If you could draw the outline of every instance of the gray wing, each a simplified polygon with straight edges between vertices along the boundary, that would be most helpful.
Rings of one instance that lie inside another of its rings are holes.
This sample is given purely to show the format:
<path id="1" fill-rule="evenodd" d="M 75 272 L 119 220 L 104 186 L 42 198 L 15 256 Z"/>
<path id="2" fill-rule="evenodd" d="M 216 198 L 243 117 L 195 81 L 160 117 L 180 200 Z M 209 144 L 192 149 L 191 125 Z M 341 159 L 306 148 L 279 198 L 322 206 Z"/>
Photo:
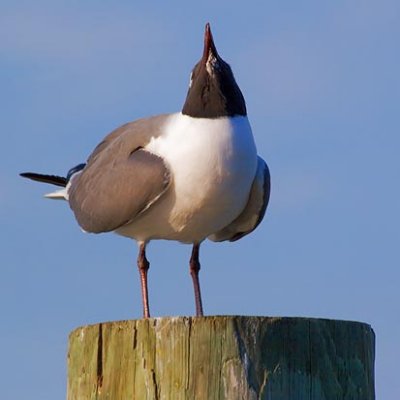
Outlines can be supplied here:
<path id="1" fill-rule="evenodd" d="M 151 117 L 139 119 L 125 124 L 119 127 L 107 135 L 95 148 L 87 160 L 88 164 L 100 155 L 102 155 L 111 144 L 116 142 L 121 137 L 123 137 L 123 142 L 130 147 L 143 146 L 149 142 L 152 137 L 158 137 L 161 133 L 161 129 L 165 121 L 169 118 L 170 114 L 164 114 Z"/>
<path id="2" fill-rule="evenodd" d="M 112 231 L 129 222 L 156 202 L 166 191 L 170 182 L 170 174 L 168 168 L 160 157 L 143 149 L 152 137 L 159 135 L 159 125 L 152 120 L 140 120 L 124 126 L 111 133 L 95 150 L 89 158 L 86 166 L 83 171 L 72 178 L 70 188 L 68 189 L 69 203 L 79 224 L 85 231 L 95 233 Z"/>
<path id="3" fill-rule="evenodd" d="M 227 240 L 232 241 L 238 240 L 251 232 L 259 225 L 263 218 L 269 201 L 270 193 L 270 175 L 268 167 L 264 160 L 258 156 L 258 164 L 256 174 L 251 189 L 248 201 L 246 206 L 240 215 L 232 222 L 228 226 L 208 237 L 210 240 L 218 242 Z"/>

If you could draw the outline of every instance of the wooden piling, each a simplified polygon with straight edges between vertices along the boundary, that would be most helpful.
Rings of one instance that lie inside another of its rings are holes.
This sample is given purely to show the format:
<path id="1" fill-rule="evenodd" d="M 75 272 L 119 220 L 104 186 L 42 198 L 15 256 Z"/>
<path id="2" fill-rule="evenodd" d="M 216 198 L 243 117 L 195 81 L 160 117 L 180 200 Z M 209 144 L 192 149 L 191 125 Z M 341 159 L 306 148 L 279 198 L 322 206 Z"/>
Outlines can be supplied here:
<path id="1" fill-rule="evenodd" d="M 72 332 L 69 339 L 67 400 L 125 400 L 129 399 L 146 400 L 226 400 L 244 399 L 257 400 L 374 400 L 374 334 L 370 326 L 364 323 L 321 319 L 219 316 L 215 317 L 174 317 L 103 323 L 79 328 Z"/>

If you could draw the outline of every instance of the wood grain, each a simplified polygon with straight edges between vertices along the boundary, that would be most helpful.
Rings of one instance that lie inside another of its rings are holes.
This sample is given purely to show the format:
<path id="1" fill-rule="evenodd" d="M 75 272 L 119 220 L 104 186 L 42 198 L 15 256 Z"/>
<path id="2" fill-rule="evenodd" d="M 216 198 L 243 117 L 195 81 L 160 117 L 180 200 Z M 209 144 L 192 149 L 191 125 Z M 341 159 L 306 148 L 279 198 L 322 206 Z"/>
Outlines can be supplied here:
<path id="1" fill-rule="evenodd" d="M 162 318 L 104 323 L 79 328 L 72 332 L 69 339 L 67 400 L 105 399 L 114 400 L 137 399 L 161 400 L 168 399 L 208 400 L 212 399 L 289 400 L 374 400 L 374 356 L 375 336 L 370 326 L 362 323 L 321 319 L 220 316 L 203 318 L 189 317 Z"/>

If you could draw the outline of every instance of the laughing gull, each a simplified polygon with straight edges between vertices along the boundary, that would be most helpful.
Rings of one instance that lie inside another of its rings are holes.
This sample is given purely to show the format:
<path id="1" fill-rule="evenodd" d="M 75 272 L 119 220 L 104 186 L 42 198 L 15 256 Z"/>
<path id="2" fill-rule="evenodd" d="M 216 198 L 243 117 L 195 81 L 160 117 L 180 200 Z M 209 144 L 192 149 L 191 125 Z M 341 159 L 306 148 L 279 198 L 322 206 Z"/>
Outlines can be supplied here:
<path id="1" fill-rule="evenodd" d="M 203 309 L 198 275 L 200 270 L 199 253 L 200 244 L 207 238 L 213 241 L 235 241 L 252 232 L 263 219 L 270 195 L 270 175 L 266 162 L 258 156 L 247 114 L 244 98 L 235 80 L 230 66 L 220 57 L 215 46 L 209 24 L 205 28 L 203 56 L 192 70 L 187 96 L 181 112 L 150 117 L 125 124 L 107 135 L 91 154 L 85 164 L 80 164 L 69 171 L 66 177 L 33 173 L 22 173 L 23 177 L 64 187 L 45 196 L 49 198 L 67 200 L 79 225 L 84 231 L 92 233 L 113 232 L 136 240 L 139 246 L 138 265 L 140 275 L 144 318 L 150 317 L 147 282 L 149 263 L 146 257 L 146 245 L 150 240 L 159 239 L 173 240 L 192 245 L 190 272 L 193 282 L 197 317 L 203 315 Z"/>

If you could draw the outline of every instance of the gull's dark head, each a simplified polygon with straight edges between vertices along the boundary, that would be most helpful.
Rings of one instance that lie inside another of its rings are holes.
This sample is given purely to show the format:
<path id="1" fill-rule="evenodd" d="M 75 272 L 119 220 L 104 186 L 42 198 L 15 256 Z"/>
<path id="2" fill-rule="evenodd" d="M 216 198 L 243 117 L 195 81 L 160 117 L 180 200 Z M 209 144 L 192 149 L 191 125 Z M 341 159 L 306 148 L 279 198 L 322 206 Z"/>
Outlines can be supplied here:
<path id="1" fill-rule="evenodd" d="M 246 107 L 244 98 L 236 82 L 230 66 L 220 57 L 215 46 L 209 23 L 207 23 L 205 28 L 203 56 L 193 69 L 190 80 L 189 88 L 185 103 L 182 110 L 183 114 L 198 118 L 215 118 L 227 116 L 246 116 Z"/>

